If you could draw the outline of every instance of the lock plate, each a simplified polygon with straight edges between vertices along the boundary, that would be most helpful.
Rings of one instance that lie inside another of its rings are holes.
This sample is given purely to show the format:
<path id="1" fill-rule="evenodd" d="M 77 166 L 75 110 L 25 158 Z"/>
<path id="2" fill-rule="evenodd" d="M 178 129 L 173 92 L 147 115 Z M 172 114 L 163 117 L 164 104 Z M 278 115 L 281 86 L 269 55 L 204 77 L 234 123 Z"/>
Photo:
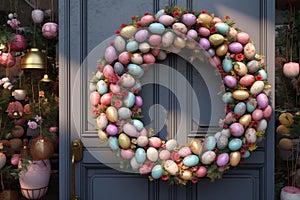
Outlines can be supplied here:
<path id="1" fill-rule="evenodd" d="M 78 162 L 82 161 L 83 157 L 83 145 L 81 140 L 73 140 L 71 146 L 71 158 L 75 159 L 74 160 L 74 162 Z"/>

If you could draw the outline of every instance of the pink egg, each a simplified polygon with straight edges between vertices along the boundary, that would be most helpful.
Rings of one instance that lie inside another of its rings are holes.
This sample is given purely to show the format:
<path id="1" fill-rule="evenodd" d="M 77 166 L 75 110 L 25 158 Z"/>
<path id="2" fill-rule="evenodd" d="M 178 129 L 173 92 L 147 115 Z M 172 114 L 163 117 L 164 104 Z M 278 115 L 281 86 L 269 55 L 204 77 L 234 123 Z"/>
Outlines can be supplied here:
<path id="1" fill-rule="evenodd" d="M 121 149 L 121 154 L 122 158 L 129 160 L 130 159 L 134 156 L 134 154 L 133 150 L 129 148 L 130 149 Z"/>
<path id="2" fill-rule="evenodd" d="M 141 128 L 143 129 L 139 132 L 139 136 L 147 136 L 148 134 L 147 129 L 145 128 Z"/>
<path id="3" fill-rule="evenodd" d="M 90 103 L 95 106 L 99 104 L 100 102 L 100 94 L 96 91 L 95 91 L 91 93 L 90 96 Z"/>
<path id="4" fill-rule="evenodd" d="M 105 53 L 105 60 L 109 63 L 110 63 L 116 59 L 117 59 L 117 56 L 115 48 L 112 46 L 110 46 L 106 48 Z"/>
<path id="5" fill-rule="evenodd" d="M 53 126 L 49 128 L 49 132 L 55 133 L 58 132 L 58 127 L 54 126 Z"/>
<path id="6" fill-rule="evenodd" d="M 138 42 L 142 42 L 146 40 L 148 37 L 148 31 L 146 30 L 140 30 L 134 35 L 136 36 L 134 36 L 136 41 Z"/>
<path id="7" fill-rule="evenodd" d="M 224 21 L 218 17 L 214 17 L 213 20 L 213 21 L 214 24 L 219 23 Z"/>
<path id="8" fill-rule="evenodd" d="M 209 29 L 204 27 L 200 27 L 198 30 L 199 35 L 204 37 L 208 37 L 210 34 L 210 30 Z"/>
<path id="9" fill-rule="evenodd" d="M 243 50 L 243 45 L 241 43 L 237 42 L 233 42 L 231 43 L 230 43 L 228 47 L 230 52 L 234 54 L 237 54 L 242 52 Z"/>
<path id="10" fill-rule="evenodd" d="M 244 32 L 241 32 L 237 34 L 237 41 L 242 44 L 244 45 L 248 43 L 250 39 L 250 38 L 249 34 Z"/>
<path id="11" fill-rule="evenodd" d="M 235 121 L 234 113 L 233 112 L 229 112 L 229 114 L 228 112 L 225 118 L 225 122 L 226 124 L 230 124 Z"/>
<path id="12" fill-rule="evenodd" d="M 161 146 L 162 142 L 160 138 L 156 137 L 152 137 L 150 138 L 149 139 L 149 146 L 156 148 L 159 148 Z"/>
<path id="13" fill-rule="evenodd" d="M 136 96 L 135 99 L 135 104 L 140 107 L 141 106 L 143 105 L 143 100 L 141 96 Z"/>
<path id="14" fill-rule="evenodd" d="M 196 16 L 194 14 L 188 13 L 186 14 L 184 14 L 181 19 L 184 24 L 188 26 L 191 26 L 195 24 L 196 22 Z"/>
<path id="15" fill-rule="evenodd" d="M 219 66 L 221 63 L 221 61 L 219 57 L 217 56 L 213 56 L 212 59 L 213 63 L 217 66 Z"/>
<path id="16" fill-rule="evenodd" d="M 106 132 L 110 135 L 116 135 L 118 133 L 118 129 L 116 125 L 112 124 L 109 124 L 106 128 Z"/>
<path id="17" fill-rule="evenodd" d="M 240 80 L 240 84 L 243 86 L 247 87 L 252 85 L 254 83 L 255 79 L 253 75 L 248 74 L 248 75 L 243 76 Z"/>
<path id="18" fill-rule="evenodd" d="M 178 152 L 181 157 L 185 157 L 189 155 L 191 155 L 192 151 L 191 151 L 190 147 L 182 147 Z"/>
<path id="19" fill-rule="evenodd" d="M 127 52 L 122 52 L 119 56 L 118 58 L 119 62 L 120 62 L 125 65 L 129 63 L 131 61 L 130 54 Z"/>
<path id="20" fill-rule="evenodd" d="M 265 118 L 269 118 L 272 114 L 272 108 L 269 104 L 264 110 L 263 113 Z"/>
<path id="21" fill-rule="evenodd" d="M 147 54 L 143 54 L 143 57 L 144 63 L 148 64 L 152 64 L 155 63 L 155 57 L 150 53 L 145 53 Z"/>
<path id="22" fill-rule="evenodd" d="M 115 94 L 119 93 L 120 91 L 120 86 L 119 85 L 111 84 L 110 85 L 110 90 Z"/>
<path id="23" fill-rule="evenodd" d="M 244 132 L 244 128 L 242 124 L 236 122 L 236 123 L 231 124 L 229 130 L 230 128 L 230 132 L 233 136 L 238 137 L 242 136 Z"/>
<path id="24" fill-rule="evenodd" d="M 197 31 L 196 31 L 193 29 L 189 30 L 187 33 L 187 37 L 195 40 L 197 39 L 198 35 Z"/>
<path id="25" fill-rule="evenodd" d="M 168 15 L 161 15 L 163 16 L 159 17 L 159 22 L 165 26 L 169 26 L 170 25 L 174 22 L 174 18 L 172 16 Z"/>
<path id="26" fill-rule="evenodd" d="M 107 78 L 112 77 L 110 76 L 114 75 L 114 70 L 112 66 L 110 65 L 106 65 L 105 67 L 104 65 L 103 72 L 104 76 Z"/>
<path id="27" fill-rule="evenodd" d="M 160 48 L 154 48 L 154 50 L 153 48 L 151 52 L 153 56 L 157 56 L 159 54 L 160 50 Z"/>
<path id="28" fill-rule="evenodd" d="M 131 124 L 130 123 L 126 123 L 123 127 L 123 130 L 128 136 L 133 137 L 137 137 L 139 136 L 139 132 L 137 132 L 136 128 Z"/>
<path id="29" fill-rule="evenodd" d="M 168 160 L 170 158 L 171 154 L 168 150 L 162 150 L 159 154 L 159 158 L 162 160 Z"/>
<path id="30" fill-rule="evenodd" d="M 200 166 L 196 172 L 196 176 L 199 177 L 204 177 L 206 175 L 207 171 L 207 170 L 204 166 Z"/>
<path id="31" fill-rule="evenodd" d="M 148 41 L 151 46 L 155 46 L 155 47 L 160 45 L 161 44 L 161 40 L 162 40 L 161 36 L 157 34 L 154 34 L 149 37 Z"/>
<path id="32" fill-rule="evenodd" d="M 252 115 L 252 119 L 256 121 L 258 121 L 262 119 L 263 117 L 263 111 L 259 109 L 257 109 L 253 111 Z"/>
<path id="33" fill-rule="evenodd" d="M 144 26 L 148 25 L 154 21 L 154 17 L 151 15 L 146 15 L 142 17 L 140 21 L 142 26 Z"/>
<path id="34" fill-rule="evenodd" d="M 108 105 L 110 105 L 112 100 L 113 93 L 107 93 L 103 95 L 102 96 L 100 100 L 100 103 L 107 106 Z"/>

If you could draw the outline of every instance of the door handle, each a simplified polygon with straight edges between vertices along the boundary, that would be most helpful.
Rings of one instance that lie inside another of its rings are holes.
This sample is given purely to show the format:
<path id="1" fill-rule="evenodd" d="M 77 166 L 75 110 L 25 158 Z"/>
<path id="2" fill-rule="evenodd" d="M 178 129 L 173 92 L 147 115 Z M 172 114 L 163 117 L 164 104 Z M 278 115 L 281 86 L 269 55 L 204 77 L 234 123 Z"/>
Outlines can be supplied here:
<path id="1" fill-rule="evenodd" d="M 72 182 L 71 189 L 71 200 L 80 200 L 80 197 L 76 195 L 75 190 L 75 164 L 76 162 L 80 162 L 83 158 L 83 144 L 81 140 L 79 139 L 77 140 L 73 140 L 71 144 L 71 157 L 72 169 L 71 184 Z"/>

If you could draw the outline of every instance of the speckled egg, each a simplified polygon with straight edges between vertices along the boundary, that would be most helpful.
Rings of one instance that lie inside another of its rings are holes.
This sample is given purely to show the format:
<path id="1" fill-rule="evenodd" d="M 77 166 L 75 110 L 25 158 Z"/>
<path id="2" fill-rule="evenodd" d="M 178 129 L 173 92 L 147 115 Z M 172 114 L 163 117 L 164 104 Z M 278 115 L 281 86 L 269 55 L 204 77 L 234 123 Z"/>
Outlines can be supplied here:
<path id="1" fill-rule="evenodd" d="M 109 63 L 110 63 L 116 59 L 117 59 L 117 55 L 116 50 L 113 46 L 110 46 L 106 48 L 105 53 L 105 60 Z"/>
<path id="2" fill-rule="evenodd" d="M 210 151 L 215 149 L 216 145 L 216 140 L 214 136 L 208 136 L 207 138 L 206 136 L 205 142 L 205 146 L 206 150 L 209 150 Z"/>
<path id="3" fill-rule="evenodd" d="M 216 163 L 217 163 L 217 165 L 221 167 L 227 165 L 227 164 L 229 161 L 229 157 L 228 153 L 223 153 L 219 155 L 218 155 Z"/>
<path id="4" fill-rule="evenodd" d="M 217 143 L 217 148 L 220 150 L 222 150 L 226 148 L 228 144 L 228 137 L 224 136 L 226 135 L 222 135 L 218 138 Z"/>
<path id="5" fill-rule="evenodd" d="M 124 72 L 124 67 L 122 63 L 118 62 L 117 61 L 114 65 L 114 72 L 118 74 L 120 77 Z"/>
<path id="6" fill-rule="evenodd" d="M 131 62 L 135 64 L 140 65 L 143 63 L 143 58 L 141 54 L 139 53 L 136 53 L 132 54 L 131 58 Z"/>
<path id="7" fill-rule="evenodd" d="M 183 160 L 183 164 L 186 166 L 191 167 L 196 166 L 199 162 L 199 157 L 195 155 L 190 155 L 186 156 Z"/>
<path id="8" fill-rule="evenodd" d="M 137 131 L 141 131 L 142 130 L 144 126 L 142 122 L 141 121 L 137 119 L 133 119 L 132 122 L 133 126 L 135 127 Z"/>
<path id="9" fill-rule="evenodd" d="M 172 151 L 176 148 L 178 147 L 178 143 L 177 140 L 173 139 L 171 139 L 167 141 L 166 144 L 166 148 L 168 151 Z"/>
<path id="10" fill-rule="evenodd" d="M 130 88 L 134 86 L 135 84 L 136 83 L 134 78 L 129 74 L 126 73 L 122 75 L 120 79 L 120 82 L 122 86 L 126 88 Z"/>
<path id="11" fill-rule="evenodd" d="M 226 57 L 225 57 L 222 62 L 222 66 L 224 71 L 226 72 L 230 72 L 233 68 L 233 64 L 231 59 Z"/>
<path id="12" fill-rule="evenodd" d="M 213 151 L 206 151 L 206 153 L 205 151 L 201 157 L 201 162 L 204 164 L 208 164 L 206 165 L 210 164 L 215 160 L 216 156 L 215 152 Z"/>
<path id="13" fill-rule="evenodd" d="M 113 93 L 107 93 L 103 95 L 102 96 L 100 100 L 100 102 L 101 104 L 106 106 L 111 105 L 111 104 Z"/>
<path id="14" fill-rule="evenodd" d="M 246 104 L 243 102 L 239 102 L 239 103 L 235 105 L 234 109 L 234 113 L 240 116 L 242 116 L 246 111 Z"/>
<path id="15" fill-rule="evenodd" d="M 114 75 L 114 70 L 112 66 L 110 65 L 105 65 L 103 69 L 103 75 L 107 78 L 112 77 L 110 76 Z"/>
<path id="16" fill-rule="evenodd" d="M 192 152 L 190 148 L 188 147 L 182 147 L 178 152 L 181 157 L 187 157 L 185 156 L 191 155 Z"/>
<path id="17" fill-rule="evenodd" d="M 119 148 L 118 140 L 117 137 L 112 136 L 110 137 L 109 137 L 108 141 L 108 145 L 110 148 L 110 149 L 114 150 L 118 150 Z"/>
<path id="18" fill-rule="evenodd" d="M 155 57 L 150 53 L 145 53 L 147 54 L 143 54 L 143 59 L 145 64 L 151 64 L 155 63 Z"/>
<path id="19" fill-rule="evenodd" d="M 178 22 L 177 22 L 173 24 L 172 27 L 172 28 L 177 35 L 185 35 L 187 31 L 187 28 L 185 24 Z"/>
<path id="20" fill-rule="evenodd" d="M 173 40 L 173 45 L 177 48 L 181 49 L 185 47 L 186 45 L 186 39 L 179 37 L 175 37 L 174 42 Z"/>
<path id="21" fill-rule="evenodd" d="M 127 123 L 123 126 L 123 130 L 128 136 L 133 137 L 138 137 L 139 135 L 139 134 L 136 129 L 132 124 L 128 123 Z"/>
<path id="22" fill-rule="evenodd" d="M 126 65 L 130 62 L 131 58 L 130 60 L 130 56 L 129 52 L 125 51 L 127 52 L 122 52 L 119 56 L 118 58 L 119 62 L 120 62 L 125 65 Z"/>
<path id="23" fill-rule="evenodd" d="M 145 16 L 141 17 L 140 21 L 142 26 L 146 26 L 153 22 L 155 20 L 154 17 L 155 16 L 149 15 L 143 15 Z"/>
<path id="24" fill-rule="evenodd" d="M 229 51 L 234 54 L 237 54 L 242 52 L 243 50 L 243 45 L 241 43 L 237 42 L 233 42 L 229 44 Z"/>
<path id="25" fill-rule="evenodd" d="M 242 140 L 238 138 L 236 138 L 232 139 L 229 143 L 228 146 L 231 151 L 235 151 L 240 149 L 242 145 Z"/>
<path id="26" fill-rule="evenodd" d="M 120 86 L 115 84 L 110 84 L 110 89 L 112 93 L 116 94 L 120 92 Z"/>
<path id="27" fill-rule="evenodd" d="M 149 161 L 150 160 L 152 162 L 156 162 L 158 159 L 158 152 L 155 148 L 151 147 L 150 146 L 147 150 L 146 154 Z"/>
<path id="28" fill-rule="evenodd" d="M 244 47 L 244 53 L 245 57 L 249 60 L 253 59 L 256 53 L 256 51 L 255 46 L 251 43 L 247 43 Z"/>
<path id="29" fill-rule="evenodd" d="M 256 73 L 260 68 L 260 64 L 257 60 L 253 60 L 247 63 L 248 72 L 249 71 L 251 73 Z"/>
<path id="30" fill-rule="evenodd" d="M 245 135 L 247 143 L 255 143 L 257 139 L 256 132 L 257 131 L 253 128 L 248 128 L 245 133 Z"/>
<path id="31" fill-rule="evenodd" d="M 105 113 L 101 113 L 97 118 L 96 120 L 97 124 L 97 127 L 102 130 L 105 129 L 108 123 L 107 117 L 106 117 Z"/>
<path id="32" fill-rule="evenodd" d="M 228 138 L 231 136 L 230 129 L 226 128 L 227 129 L 222 129 L 221 134 L 222 132 L 222 135 L 226 136 Z"/>
<path id="33" fill-rule="evenodd" d="M 162 46 L 164 47 L 168 47 L 172 45 L 175 37 L 174 33 L 170 31 L 167 31 L 167 32 L 163 34 L 162 39 Z"/>
<path id="34" fill-rule="evenodd" d="M 236 40 L 237 32 L 237 31 L 234 27 L 230 27 L 229 31 L 227 33 L 228 38 L 235 40 Z"/>
<path id="35" fill-rule="evenodd" d="M 228 112 L 225 117 L 225 122 L 226 124 L 230 124 L 236 120 L 235 117 L 234 113 L 232 112 Z"/>
<path id="36" fill-rule="evenodd" d="M 146 160 L 146 153 L 144 149 L 142 148 L 137 148 L 135 154 L 135 158 L 138 164 L 139 163 L 144 163 Z"/>
<path id="37" fill-rule="evenodd" d="M 117 36 L 114 41 L 114 46 L 118 52 L 122 52 L 124 51 L 126 46 L 126 42 L 121 36 Z"/>
<path id="38" fill-rule="evenodd" d="M 144 72 L 143 68 L 138 65 L 134 64 L 130 64 L 127 66 L 128 72 L 128 73 L 137 78 L 141 78 L 143 76 Z"/>
<path id="39" fill-rule="evenodd" d="M 190 26 L 194 25 L 196 22 L 196 16 L 194 14 L 188 13 L 186 14 L 184 14 L 181 19 L 181 20 L 185 25 Z"/>
<path id="40" fill-rule="evenodd" d="M 106 93 L 107 93 L 108 89 L 108 87 L 104 80 L 101 80 L 97 82 L 97 89 L 98 93 L 100 93 L 102 95 Z"/>
<path id="41" fill-rule="evenodd" d="M 263 81 L 255 81 L 251 87 L 250 89 L 250 93 L 253 94 L 258 94 L 262 92 L 264 88 L 265 85 Z"/>
<path id="42" fill-rule="evenodd" d="M 210 43 L 214 46 L 216 46 L 221 45 L 224 41 L 224 37 L 220 34 L 214 34 L 210 36 L 209 39 Z"/>
<path id="43" fill-rule="evenodd" d="M 129 52 L 134 52 L 138 50 L 138 42 L 136 41 L 129 41 L 126 45 L 126 50 Z"/>
<path id="44" fill-rule="evenodd" d="M 142 43 L 140 42 L 144 42 L 148 37 L 149 33 L 147 30 L 143 29 L 138 31 L 134 34 L 136 35 L 134 36 L 136 41 Z"/>
<path id="45" fill-rule="evenodd" d="M 152 178 L 157 179 L 159 179 L 163 174 L 163 169 L 161 165 L 159 164 L 157 165 L 156 165 L 152 168 L 151 173 Z"/>
<path id="46" fill-rule="evenodd" d="M 146 42 L 142 42 L 144 43 L 139 44 L 139 49 L 142 53 L 146 53 L 150 51 L 150 45 Z"/>
<path id="47" fill-rule="evenodd" d="M 266 119 L 262 119 L 262 121 L 261 119 L 257 128 L 258 131 L 265 131 L 267 127 L 268 123 Z"/>
<path id="48" fill-rule="evenodd" d="M 170 175 L 174 175 L 178 174 L 179 170 L 179 169 L 176 163 L 172 160 L 166 160 L 164 164 L 164 168 Z"/>
<path id="49" fill-rule="evenodd" d="M 128 94 L 123 100 L 124 106 L 130 108 L 135 104 L 135 96 L 132 92 L 128 92 Z"/>
<path id="50" fill-rule="evenodd" d="M 90 103 L 95 106 L 99 104 L 100 102 L 100 95 L 97 91 L 93 91 L 95 92 L 90 93 Z"/>
<path id="51" fill-rule="evenodd" d="M 262 93 L 260 93 L 256 98 L 258 105 L 263 109 L 265 109 L 269 104 L 268 98 L 266 94 Z"/>
<path id="52" fill-rule="evenodd" d="M 215 26 L 217 29 L 217 31 L 223 35 L 226 35 L 229 30 L 229 28 L 230 28 L 228 24 L 221 22 L 217 23 L 216 22 Z"/>
<path id="53" fill-rule="evenodd" d="M 237 81 L 235 77 L 230 75 L 226 75 L 223 80 L 226 86 L 230 88 L 235 88 Z"/>
<path id="54" fill-rule="evenodd" d="M 247 87 L 252 85 L 254 83 L 255 79 L 253 75 L 248 74 L 246 75 L 241 78 L 239 83 L 243 86 Z"/>
<path id="55" fill-rule="evenodd" d="M 164 25 L 160 23 L 154 23 L 150 24 L 149 28 L 150 32 L 151 32 L 155 34 L 160 34 L 160 35 L 164 33 L 165 29 Z"/>
<path id="56" fill-rule="evenodd" d="M 245 64 L 241 62 L 236 62 L 234 65 L 234 70 L 239 76 L 243 76 L 247 74 L 248 72 L 248 70 Z"/>
<path id="57" fill-rule="evenodd" d="M 122 107 L 118 109 L 118 113 L 119 119 L 123 120 L 125 119 L 129 119 L 131 117 L 132 113 L 130 109 L 126 107 Z"/>
<path id="58" fill-rule="evenodd" d="M 244 128 L 242 124 L 236 122 L 236 123 L 231 124 L 230 127 L 230 132 L 233 136 L 237 137 L 241 137 L 239 136 L 243 135 L 244 131 Z"/>
<path id="59" fill-rule="evenodd" d="M 158 21 L 165 26 L 168 26 L 172 24 L 175 20 L 172 16 L 168 15 L 163 15 L 159 17 Z"/>
<path id="60" fill-rule="evenodd" d="M 249 98 L 249 99 L 246 104 L 247 108 L 247 111 L 250 113 L 252 113 L 255 109 L 257 105 L 257 102 L 255 98 Z"/>
<path id="61" fill-rule="evenodd" d="M 234 99 L 232 97 L 232 93 L 231 92 L 227 92 L 223 94 L 222 99 L 224 103 L 233 103 L 234 101 Z"/>

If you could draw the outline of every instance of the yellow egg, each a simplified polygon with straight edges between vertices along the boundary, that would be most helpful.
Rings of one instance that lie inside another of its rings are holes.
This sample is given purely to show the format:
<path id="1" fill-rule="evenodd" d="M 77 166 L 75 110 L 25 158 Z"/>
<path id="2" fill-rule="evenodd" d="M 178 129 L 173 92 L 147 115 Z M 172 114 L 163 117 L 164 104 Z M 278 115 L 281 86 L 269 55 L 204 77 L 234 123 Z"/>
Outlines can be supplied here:
<path id="1" fill-rule="evenodd" d="M 251 114 L 245 114 L 247 115 L 243 115 L 239 120 L 239 123 L 243 125 L 245 127 L 249 126 L 250 122 L 251 124 L 252 118 Z"/>
<path id="2" fill-rule="evenodd" d="M 192 172 L 188 170 L 184 170 L 184 171 L 180 173 L 179 178 L 183 180 L 187 181 L 192 179 Z"/>
<path id="3" fill-rule="evenodd" d="M 122 149 L 128 149 L 130 147 L 131 143 L 130 139 L 125 133 L 121 133 L 119 136 L 118 140 L 119 144 Z"/>
<path id="4" fill-rule="evenodd" d="M 285 112 L 287 113 L 282 113 L 279 117 L 279 121 L 281 124 L 286 126 L 287 127 L 288 127 L 294 123 L 293 115 L 291 113 Z"/>
<path id="5" fill-rule="evenodd" d="M 223 44 L 219 46 L 216 50 L 216 55 L 219 56 L 223 56 L 227 53 L 228 49 L 228 45 L 227 44 Z"/>
<path id="6" fill-rule="evenodd" d="M 173 43 L 175 47 L 182 49 L 183 48 L 186 46 L 186 40 L 180 37 L 177 37 L 175 38 Z"/>
<path id="7" fill-rule="evenodd" d="M 224 41 L 224 36 L 223 36 L 220 34 L 214 34 L 210 36 L 209 39 L 210 43 L 215 46 L 221 45 Z"/>
<path id="8" fill-rule="evenodd" d="M 190 147 L 193 153 L 199 156 L 202 152 L 202 143 L 201 141 L 197 139 L 193 139 L 190 144 Z"/>
<path id="9" fill-rule="evenodd" d="M 197 22 L 202 24 L 205 25 L 209 25 L 212 21 L 212 17 L 209 15 L 205 13 L 202 13 L 198 16 L 197 21 Z"/>
<path id="10" fill-rule="evenodd" d="M 108 137 L 107 138 L 107 133 L 100 129 L 98 131 L 98 137 L 99 137 L 101 141 L 107 141 Z"/>
<path id="11" fill-rule="evenodd" d="M 249 97 L 249 93 L 247 91 L 243 90 L 236 90 L 232 93 L 232 97 L 237 100 L 241 100 L 239 101 L 247 99 Z"/>
<path id="12" fill-rule="evenodd" d="M 109 106 L 106 110 L 106 116 L 108 120 L 112 122 L 116 122 L 118 118 L 118 113 L 116 108 L 112 106 Z"/>
<path id="13" fill-rule="evenodd" d="M 241 159 L 241 155 L 239 151 L 234 151 L 236 152 L 231 152 L 230 155 L 230 165 L 234 167 L 238 165 Z"/>
<path id="14" fill-rule="evenodd" d="M 137 31 L 137 28 L 136 27 L 132 25 L 129 25 L 121 29 L 120 34 L 122 37 L 127 38 L 132 38 Z"/>
<path id="15" fill-rule="evenodd" d="M 293 141 L 291 139 L 287 138 L 282 138 L 279 142 L 279 148 L 283 149 L 284 150 L 291 150 L 293 146 Z"/>
<path id="16" fill-rule="evenodd" d="M 279 136 L 288 135 L 286 136 L 290 135 L 290 131 L 289 128 L 288 128 L 284 125 L 280 125 L 276 128 L 276 132 L 278 136 Z"/>

